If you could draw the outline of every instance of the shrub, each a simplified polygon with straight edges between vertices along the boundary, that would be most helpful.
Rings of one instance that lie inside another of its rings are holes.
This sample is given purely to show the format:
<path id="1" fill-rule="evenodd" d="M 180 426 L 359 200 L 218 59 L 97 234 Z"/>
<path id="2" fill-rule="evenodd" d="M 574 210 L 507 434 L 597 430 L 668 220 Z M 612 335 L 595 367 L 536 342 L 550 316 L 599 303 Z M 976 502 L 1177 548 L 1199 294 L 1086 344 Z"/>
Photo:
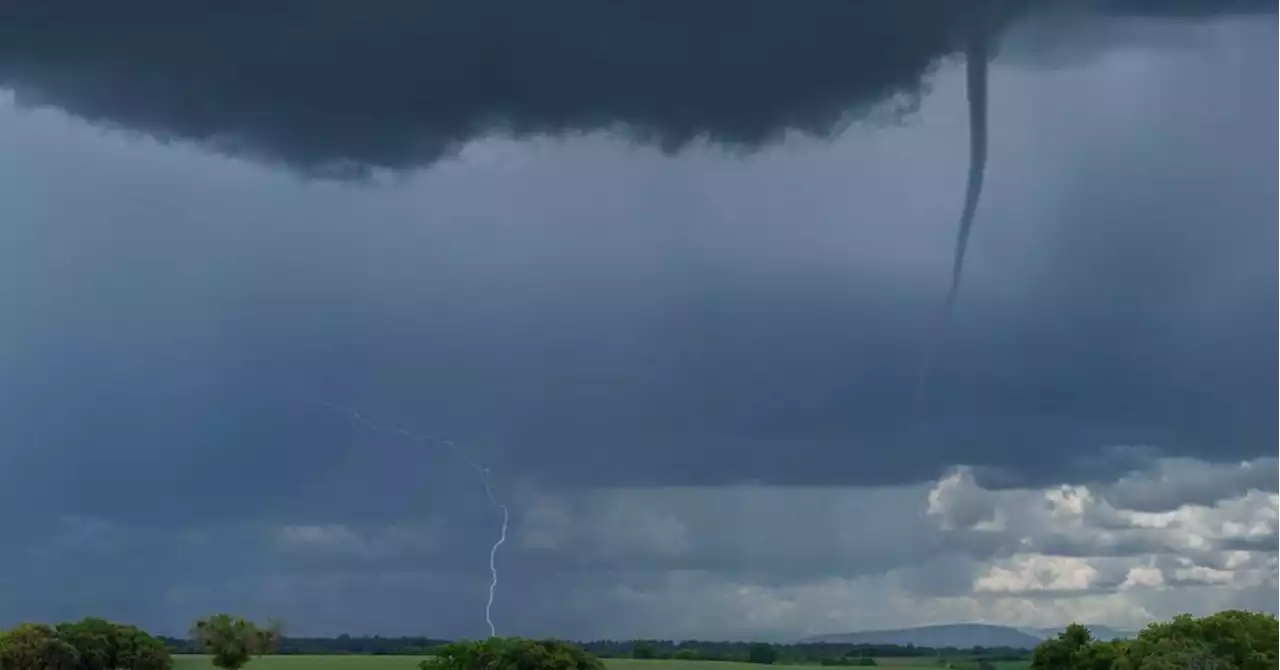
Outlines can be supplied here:
<path id="1" fill-rule="evenodd" d="M 1230 668 L 1234 670 L 1271 670 L 1277 667 L 1277 619 L 1274 615 L 1230 610 L 1199 619 L 1185 614 L 1165 622 L 1151 624 L 1132 641 L 1095 641 L 1086 628 L 1074 623 L 1058 636 L 1042 642 L 1034 651 L 1031 666 L 1032 670 L 1151 670 L 1167 668 Z"/>
<path id="2" fill-rule="evenodd" d="M 572 644 L 555 640 L 532 640 L 520 638 L 495 638 L 482 641 L 453 643 L 439 647 L 434 658 L 419 663 L 420 670 L 604 670 L 604 664 L 595 656 Z"/>
<path id="3" fill-rule="evenodd" d="M 261 633 L 253 623 L 241 617 L 236 617 L 226 614 L 217 614 L 199 620 L 192 626 L 192 636 L 203 650 L 212 656 L 212 665 L 225 670 L 237 670 L 249 662 L 254 654 L 260 654 L 263 637 Z"/>
<path id="4" fill-rule="evenodd" d="M 161 641 L 133 626 L 115 623 L 99 618 L 87 617 L 79 621 L 57 624 L 56 631 L 57 637 L 75 648 L 79 659 L 77 670 L 169 670 L 172 666 L 172 659 Z"/>
<path id="5" fill-rule="evenodd" d="M 753 643 L 748 648 L 748 661 L 752 663 L 761 664 L 773 664 L 777 659 L 777 651 L 771 644 L 765 643 Z"/>
<path id="6" fill-rule="evenodd" d="M 58 638 L 55 628 L 42 624 L 25 623 L 0 633 L 0 666 L 8 670 L 76 670 L 80 661 L 78 653 L 72 645 Z"/>
<path id="7" fill-rule="evenodd" d="M 162 641 L 132 626 L 116 624 L 117 668 L 132 670 L 170 670 L 173 665 L 172 657 Z"/>

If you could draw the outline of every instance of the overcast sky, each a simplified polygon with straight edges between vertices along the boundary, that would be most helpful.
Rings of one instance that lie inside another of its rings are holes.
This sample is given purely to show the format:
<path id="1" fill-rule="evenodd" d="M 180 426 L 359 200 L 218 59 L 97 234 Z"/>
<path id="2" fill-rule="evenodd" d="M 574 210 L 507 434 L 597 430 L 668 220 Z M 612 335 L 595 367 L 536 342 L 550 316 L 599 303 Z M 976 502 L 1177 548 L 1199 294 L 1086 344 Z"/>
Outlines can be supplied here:
<path id="1" fill-rule="evenodd" d="M 494 614 L 499 633 L 569 637 L 773 637 L 966 620 L 1049 627 L 1077 619 L 1130 627 L 1183 611 L 1277 607 L 1277 464 L 1272 424 L 1275 260 L 1276 16 L 1234 1 L 1221 16 L 1157 18 L 1142 1 L 1071 16 L 1008 2 L 1000 12 L 975 4 L 862 3 L 698 5 L 706 14 L 669 13 L 660 3 L 550 3 L 560 14 L 494 1 L 459 6 L 389 0 L 366 5 L 279 2 L 259 14 L 134 1 L 126 13 L 99 3 L 30 3 L 0 16 L 0 480 L 0 592 L 0 623 L 102 614 L 173 634 L 211 610 L 284 618 L 294 634 L 483 635 L 488 553 L 501 523 L 470 463 L 490 468 L 493 494 L 512 511 Z M 999 45 L 990 68 L 988 168 L 959 302 L 949 326 L 939 327 L 969 155 L 962 39 L 977 30 Z M 911 402 L 919 359 L 938 338 L 922 403 Z"/>

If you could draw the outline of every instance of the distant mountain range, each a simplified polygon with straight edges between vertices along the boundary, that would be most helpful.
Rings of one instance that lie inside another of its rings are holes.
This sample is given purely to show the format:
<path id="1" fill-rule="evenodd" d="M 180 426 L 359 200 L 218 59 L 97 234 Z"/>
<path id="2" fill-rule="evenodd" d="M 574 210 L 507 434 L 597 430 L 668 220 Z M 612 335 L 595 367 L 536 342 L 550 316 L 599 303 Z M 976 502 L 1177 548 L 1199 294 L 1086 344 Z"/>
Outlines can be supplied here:
<path id="1" fill-rule="evenodd" d="M 1008 626 L 981 624 L 950 624 L 898 629 L 878 630 L 820 635 L 807 638 L 803 642 L 819 642 L 834 643 L 967 648 L 976 646 L 989 647 L 1033 648 L 1042 640 L 1060 633 L 1063 628 L 1020 628 Z M 1099 625 L 1088 625 L 1096 638 L 1107 639 L 1134 637 L 1136 633 Z"/>
<path id="2" fill-rule="evenodd" d="M 1086 624 L 1094 638 L 1103 640 L 1122 639 L 1130 639 L 1136 637 L 1139 632 L 1131 630 L 1118 629 L 1103 625 Z M 1062 632 L 1063 628 L 1016 628 L 1016 630 L 1044 639 L 1055 636 Z"/>

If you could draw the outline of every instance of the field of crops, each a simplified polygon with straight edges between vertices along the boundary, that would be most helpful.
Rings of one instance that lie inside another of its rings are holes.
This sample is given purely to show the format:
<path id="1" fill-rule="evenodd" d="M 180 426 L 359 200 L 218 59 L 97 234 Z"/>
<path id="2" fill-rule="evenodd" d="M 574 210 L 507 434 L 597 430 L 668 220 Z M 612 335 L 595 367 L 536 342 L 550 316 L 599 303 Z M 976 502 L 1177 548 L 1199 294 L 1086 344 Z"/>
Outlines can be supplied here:
<path id="1" fill-rule="evenodd" d="M 252 661 L 244 670 L 415 670 L 421 658 L 402 656 L 315 656 L 289 655 L 264 657 Z M 705 661 L 609 659 L 605 661 L 609 670 L 760 670 L 762 666 L 744 663 Z M 939 670 L 942 666 L 933 658 L 918 658 L 912 659 L 894 658 L 880 660 L 879 665 L 897 670 L 924 669 Z M 207 656 L 175 656 L 174 670 L 208 670 L 212 668 Z M 996 663 L 998 670 L 1022 670 L 1028 666 L 1025 662 Z M 818 670 L 819 666 L 800 666 L 774 665 L 773 670 Z"/>

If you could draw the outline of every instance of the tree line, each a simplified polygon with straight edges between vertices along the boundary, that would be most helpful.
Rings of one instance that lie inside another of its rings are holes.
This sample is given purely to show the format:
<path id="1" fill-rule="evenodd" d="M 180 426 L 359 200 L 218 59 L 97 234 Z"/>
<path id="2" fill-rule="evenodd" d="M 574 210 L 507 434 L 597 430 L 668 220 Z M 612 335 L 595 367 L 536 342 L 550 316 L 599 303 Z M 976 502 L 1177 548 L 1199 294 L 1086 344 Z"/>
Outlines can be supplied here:
<path id="1" fill-rule="evenodd" d="M 876 659 L 934 656 L 939 667 L 992 670 L 1002 661 L 1029 659 L 1033 670 L 1272 670 L 1278 667 L 1276 615 L 1230 610 L 1201 618 L 1185 615 L 1147 626 L 1133 640 L 1098 640 L 1086 627 L 1073 623 L 1057 636 L 1041 642 L 1034 650 L 975 648 L 968 649 L 829 643 L 772 644 L 761 642 L 732 642 L 648 640 L 606 640 L 578 644 L 560 641 L 507 638 L 456 642 L 424 637 L 385 637 L 288 638 L 278 620 L 260 626 L 242 617 L 222 613 L 196 620 L 187 639 L 154 637 L 133 626 L 92 617 L 58 624 L 24 623 L 0 633 L 0 667 L 4 670 L 172 670 L 172 654 L 206 653 L 217 668 L 239 670 L 257 656 L 268 654 L 370 654 L 431 656 L 419 665 L 422 670 L 498 670 L 515 667 L 525 670 L 604 670 L 601 658 L 618 658 L 740 661 L 758 664 L 806 664 L 824 666 L 875 666 Z"/>
<path id="2" fill-rule="evenodd" d="M 1133 640 L 1096 640 L 1087 628 L 1078 624 L 1069 625 L 1061 634 L 1038 645 L 1032 653 L 1031 670 L 1275 670 L 1278 666 L 1278 634 L 1280 623 L 1274 615 L 1240 610 L 1227 610 L 1200 619 L 1184 613 L 1168 621 L 1150 624 Z"/>
<path id="3" fill-rule="evenodd" d="M 172 666 L 171 654 L 162 641 L 132 626 L 89 617 L 78 621 L 55 624 L 23 623 L 0 633 L 0 669 L 13 670 L 170 670 Z"/>
<path id="4" fill-rule="evenodd" d="M 88 617 L 78 621 L 55 624 L 23 623 L 0 633 L 0 670 L 172 670 L 174 650 L 161 638 L 152 636 L 134 626 Z M 259 626 L 243 618 L 225 614 L 219 614 L 197 620 L 191 628 L 191 639 L 182 651 L 210 654 L 213 665 L 224 670 L 238 670 L 254 657 L 276 652 L 282 636 L 281 623 L 274 621 L 265 626 Z"/>
<path id="5" fill-rule="evenodd" d="M 874 665 L 872 658 L 887 658 L 952 657 L 980 655 L 995 661 L 1008 660 L 1023 660 L 1028 658 L 1029 650 L 1003 647 L 993 648 L 974 647 L 965 648 L 904 645 L 815 642 L 770 644 L 758 642 L 685 640 L 681 641 L 643 639 L 639 640 L 605 640 L 582 643 L 583 648 L 602 658 L 624 658 L 726 661 L 792 665 L 859 666 Z"/>
<path id="6" fill-rule="evenodd" d="M 1014 648 L 965 648 L 836 643 L 798 643 L 765 645 L 772 651 L 764 652 L 758 642 L 734 641 L 635 639 L 631 640 L 598 640 L 575 643 L 582 649 L 600 658 L 621 658 L 729 661 L 750 662 L 754 645 L 757 662 L 771 653 L 777 664 L 814 664 L 832 666 L 851 666 L 866 665 L 858 659 L 953 656 L 978 654 L 996 661 L 1028 659 L 1029 650 Z M 276 653 L 284 655 L 403 655 L 410 656 L 433 655 L 438 648 L 452 641 L 440 638 L 407 636 L 399 637 L 340 635 L 336 637 L 284 637 L 279 640 Z M 171 652 L 177 654 L 202 653 L 198 641 L 182 638 L 160 637 Z"/>
<path id="7" fill-rule="evenodd" d="M 283 655 L 392 655 L 415 656 L 430 655 L 437 648 L 450 642 L 447 638 L 415 637 L 352 636 L 343 634 L 335 637 L 305 637 L 283 636 L 277 641 L 275 653 Z M 177 654 L 190 654 L 203 653 L 200 642 L 196 639 L 161 636 L 160 638 L 171 652 Z"/>

